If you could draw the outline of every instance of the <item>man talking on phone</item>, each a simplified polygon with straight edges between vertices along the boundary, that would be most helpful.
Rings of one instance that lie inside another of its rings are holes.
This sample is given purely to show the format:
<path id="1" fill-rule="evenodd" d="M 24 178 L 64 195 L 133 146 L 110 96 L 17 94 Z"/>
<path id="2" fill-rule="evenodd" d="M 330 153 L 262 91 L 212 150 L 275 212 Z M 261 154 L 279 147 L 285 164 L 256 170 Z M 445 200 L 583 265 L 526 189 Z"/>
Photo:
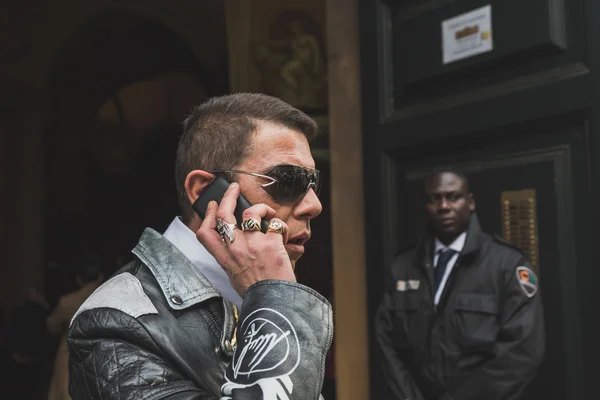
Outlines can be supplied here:
<path id="1" fill-rule="evenodd" d="M 195 108 L 185 122 L 176 157 L 176 179 L 181 213 L 162 235 L 147 227 L 133 251 L 136 259 L 117 272 L 84 303 L 72 320 L 69 333 L 70 369 L 70 394 L 75 399 L 263 399 L 267 400 L 318 399 L 323 381 L 325 357 L 331 343 L 333 331 L 332 312 L 329 303 L 315 291 L 296 282 L 294 267 L 311 235 L 310 222 L 322 209 L 318 197 L 319 177 L 308 143 L 317 133 L 317 125 L 307 115 L 278 99 L 260 94 L 239 93 L 211 99 Z M 218 176 L 232 182 L 218 203 L 211 200 L 201 218 L 191 207 Z M 240 193 L 252 204 L 238 221 L 233 214 Z M 262 220 L 269 221 L 266 232 L 261 231 Z"/>

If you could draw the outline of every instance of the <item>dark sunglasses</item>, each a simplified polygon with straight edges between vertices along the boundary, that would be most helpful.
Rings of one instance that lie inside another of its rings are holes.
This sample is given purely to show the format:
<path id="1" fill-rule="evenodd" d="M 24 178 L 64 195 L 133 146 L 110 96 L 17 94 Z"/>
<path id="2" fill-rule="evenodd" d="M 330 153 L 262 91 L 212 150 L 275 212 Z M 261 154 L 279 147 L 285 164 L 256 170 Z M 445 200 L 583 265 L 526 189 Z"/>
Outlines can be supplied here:
<path id="1" fill-rule="evenodd" d="M 291 165 L 278 165 L 268 172 L 263 174 L 237 170 L 214 170 L 209 172 L 216 174 L 222 173 L 233 174 L 245 174 L 265 179 L 269 181 L 261 186 L 276 202 L 294 202 L 304 195 L 312 188 L 318 196 L 321 184 L 320 177 L 320 171 L 304 167 Z"/>

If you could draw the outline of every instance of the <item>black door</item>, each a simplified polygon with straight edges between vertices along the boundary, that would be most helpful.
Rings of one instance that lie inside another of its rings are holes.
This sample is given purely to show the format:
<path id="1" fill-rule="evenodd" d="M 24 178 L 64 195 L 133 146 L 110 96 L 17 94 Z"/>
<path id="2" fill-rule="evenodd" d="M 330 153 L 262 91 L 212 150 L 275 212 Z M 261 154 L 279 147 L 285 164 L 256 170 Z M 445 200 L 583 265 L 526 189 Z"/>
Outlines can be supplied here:
<path id="1" fill-rule="evenodd" d="M 485 231 L 508 237 L 526 252 L 539 272 L 545 308 L 547 347 L 545 360 L 529 391 L 529 399 L 581 399 L 594 392 L 600 354 L 596 321 L 600 273 L 594 260 L 600 255 L 600 235 L 593 229 L 600 221 L 597 208 L 600 146 L 600 23 L 600 2 L 589 0 L 395 0 L 361 0 L 360 5 L 360 33 L 366 196 L 369 321 L 373 320 L 391 257 L 402 247 L 415 242 L 423 227 L 422 178 L 433 169 L 441 167 L 458 168 L 468 173 L 477 203 L 477 212 Z M 377 345 L 370 335 L 372 398 L 382 398 Z"/>

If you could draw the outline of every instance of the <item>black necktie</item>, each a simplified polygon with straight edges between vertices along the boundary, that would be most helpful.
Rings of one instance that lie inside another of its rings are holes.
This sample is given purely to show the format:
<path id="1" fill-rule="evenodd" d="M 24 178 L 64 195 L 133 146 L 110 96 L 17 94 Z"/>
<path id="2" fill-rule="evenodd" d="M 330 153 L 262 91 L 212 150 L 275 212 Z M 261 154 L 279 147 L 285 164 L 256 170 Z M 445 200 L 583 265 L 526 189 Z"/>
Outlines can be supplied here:
<path id="1" fill-rule="evenodd" d="M 440 251 L 438 259 L 437 264 L 434 271 L 435 285 L 434 297 L 441 283 L 449 261 L 453 256 L 457 252 L 452 249 L 445 249 L 447 250 Z"/>

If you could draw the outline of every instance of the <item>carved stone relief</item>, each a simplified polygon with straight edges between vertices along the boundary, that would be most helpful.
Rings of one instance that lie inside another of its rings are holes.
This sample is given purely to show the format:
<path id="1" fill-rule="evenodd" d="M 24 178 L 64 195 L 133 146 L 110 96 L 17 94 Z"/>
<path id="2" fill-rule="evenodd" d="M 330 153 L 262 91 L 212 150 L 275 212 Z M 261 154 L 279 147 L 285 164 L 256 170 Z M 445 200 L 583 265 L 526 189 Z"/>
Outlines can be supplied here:
<path id="1" fill-rule="evenodd" d="M 262 82 L 265 92 L 277 96 L 298 107 L 309 109 L 321 109 L 326 107 L 327 97 L 327 90 L 326 79 L 327 75 L 323 36 L 319 26 L 311 15 L 302 11 L 283 11 L 273 20 L 270 26 L 270 37 L 253 46 L 252 53 L 253 59 L 261 74 Z"/>
<path id="2" fill-rule="evenodd" d="M 273 2 L 269 0 L 226 0 L 229 55 L 230 55 L 231 87 L 233 92 L 249 91 L 266 93 L 280 98 L 297 107 L 317 115 L 326 114 L 327 102 L 327 66 L 325 42 L 325 18 L 324 1 L 311 0 Z"/>

